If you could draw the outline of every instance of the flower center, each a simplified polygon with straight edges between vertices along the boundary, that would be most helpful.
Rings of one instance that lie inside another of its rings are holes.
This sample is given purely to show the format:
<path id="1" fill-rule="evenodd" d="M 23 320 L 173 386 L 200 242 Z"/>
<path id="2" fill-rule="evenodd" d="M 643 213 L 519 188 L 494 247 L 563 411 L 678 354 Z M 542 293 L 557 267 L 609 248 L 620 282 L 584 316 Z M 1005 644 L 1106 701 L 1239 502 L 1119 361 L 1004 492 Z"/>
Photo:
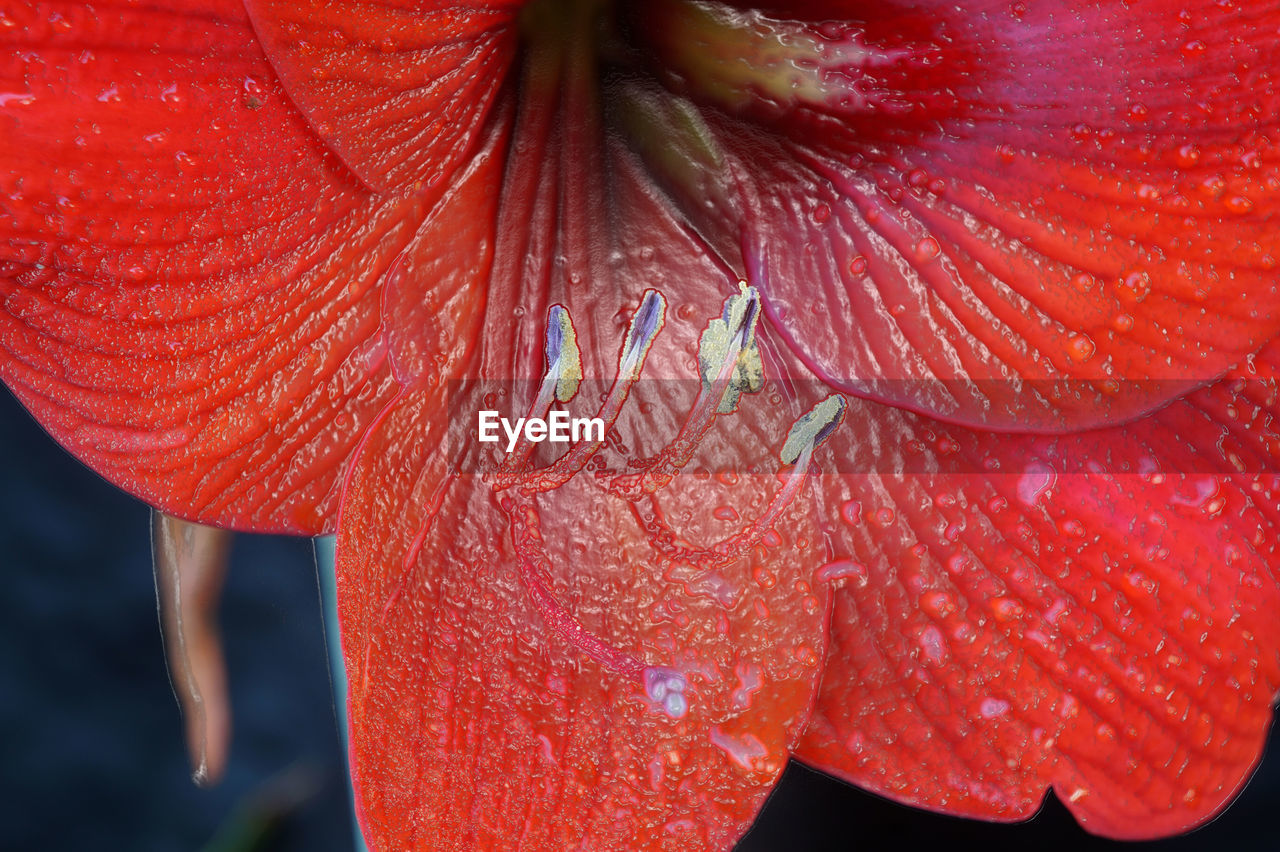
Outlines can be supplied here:
<path id="1" fill-rule="evenodd" d="M 522 40 L 535 51 L 547 47 L 562 48 L 580 44 L 587 40 L 594 44 L 601 44 L 606 33 L 614 32 L 612 4 L 609 0 L 533 0 L 524 5 L 520 11 L 519 26 Z"/>
<path id="2" fill-rule="evenodd" d="M 676 436 L 651 457 L 630 460 L 627 473 L 612 476 L 606 486 L 610 497 L 630 504 L 654 553 L 668 563 L 679 563 L 706 574 L 739 560 L 760 541 L 799 492 L 811 468 L 814 452 L 844 418 L 845 400 L 839 395 L 829 396 L 793 424 L 778 456 L 785 467 L 784 482 L 758 517 L 727 538 L 702 547 L 684 546 L 682 537 L 646 505 L 680 473 L 720 416 L 736 412 L 742 393 L 757 393 L 764 384 L 764 373 L 755 337 L 760 301 L 755 289 L 740 284 L 741 292 L 726 300 L 721 317 L 710 320 L 697 347 L 701 387 Z M 610 671 L 643 683 L 649 698 L 675 719 L 687 710 L 684 677 L 672 668 L 647 664 L 588 631 L 556 599 L 547 582 L 552 566 L 542 538 L 536 495 L 558 488 L 580 473 L 604 446 L 641 375 L 648 352 L 665 323 L 666 300 L 657 290 L 648 290 L 632 318 L 619 353 L 617 374 L 595 417 L 605 424 L 605 433 L 577 444 L 555 461 L 540 469 L 531 465 L 532 444 L 516 445 L 488 482 L 501 495 L 500 504 L 509 519 L 520 579 L 548 627 L 563 640 Z M 544 351 L 547 367 L 526 418 L 545 420 L 553 404 L 569 402 L 577 393 L 582 376 L 582 363 L 572 318 L 564 306 L 552 305 L 548 312 Z"/>

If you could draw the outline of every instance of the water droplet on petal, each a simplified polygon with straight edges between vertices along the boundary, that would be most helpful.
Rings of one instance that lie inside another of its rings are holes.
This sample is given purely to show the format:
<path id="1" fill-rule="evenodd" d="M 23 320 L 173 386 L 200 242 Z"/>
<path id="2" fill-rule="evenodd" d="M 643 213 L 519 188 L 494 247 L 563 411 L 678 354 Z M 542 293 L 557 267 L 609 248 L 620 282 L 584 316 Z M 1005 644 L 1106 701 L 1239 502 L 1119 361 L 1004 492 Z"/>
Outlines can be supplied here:
<path id="1" fill-rule="evenodd" d="M 1200 159 L 1201 155 L 1201 151 L 1199 147 L 1190 143 L 1180 146 L 1177 152 L 1177 160 L 1179 164 L 1184 167 L 1190 167 L 1195 165 Z"/>
<path id="2" fill-rule="evenodd" d="M 833 583 L 837 581 L 851 580 L 857 588 L 865 587 L 868 580 L 868 572 L 866 567 L 860 563 L 845 559 L 831 562 L 821 567 L 816 574 L 816 581 L 822 583 Z"/>
<path id="3" fill-rule="evenodd" d="M 668 717 L 675 719 L 683 717 L 687 711 L 687 703 L 683 694 L 687 684 L 684 675 L 673 669 L 662 667 L 647 667 L 643 675 L 645 690 L 650 700 L 660 705 Z"/>
<path id="4" fill-rule="evenodd" d="M 713 516 L 718 519 L 731 522 L 739 520 L 739 513 L 732 507 L 727 505 L 723 505 L 716 508 L 713 512 Z"/>
<path id="5" fill-rule="evenodd" d="M 1086 293 L 1093 289 L 1097 279 L 1092 275 L 1086 272 L 1080 272 L 1072 276 L 1070 282 L 1073 287 L 1080 292 Z"/>
<path id="6" fill-rule="evenodd" d="M 915 246 L 914 251 L 917 259 L 922 262 L 927 262 L 936 258 L 940 253 L 941 249 L 937 240 L 932 237 L 926 237 L 918 242 Z"/>
<path id="7" fill-rule="evenodd" d="M 1020 617 L 1023 611 L 1021 603 L 1014 599 L 1006 597 L 996 597 L 990 603 L 993 614 L 998 621 L 1007 623 Z"/>
<path id="8" fill-rule="evenodd" d="M 939 591 L 933 591 L 925 594 L 921 599 L 921 608 L 933 618 L 943 618 L 955 611 L 956 607 L 955 599 L 947 593 Z"/>
<path id="9" fill-rule="evenodd" d="M 1004 716 L 1010 708 L 1010 703 L 1004 700 L 988 697 L 983 700 L 980 705 L 979 712 L 984 718 L 993 719 Z"/>
<path id="10" fill-rule="evenodd" d="M 762 686 L 761 672 L 760 667 L 752 663 L 739 664 L 735 668 L 735 673 L 738 679 L 738 686 L 733 693 L 732 698 L 734 709 L 745 710 L 751 706 L 754 694 L 760 690 Z"/>
<path id="11" fill-rule="evenodd" d="M 1236 195 L 1227 198 L 1224 203 L 1230 212 L 1238 214 L 1248 213 L 1253 207 L 1253 201 L 1246 196 Z"/>
<path id="12" fill-rule="evenodd" d="M 711 742 L 723 751 L 733 763 L 748 772 L 756 771 L 768 753 L 768 749 L 760 739 L 750 733 L 737 736 L 726 734 L 718 725 L 712 727 L 709 732 Z"/>
<path id="13" fill-rule="evenodd" d="M 949 655 L 946 646 L 944 638 L 939 628 L 931 624 L 920 633 L 920 646 L 926 658 L 935 665 L 941 665 L 945 663 Z"/>
<path id="14" fill-rule="evenodd" d="M 173 110 L 177 110 L 184 106 L 186 101 L 185 96 L 180 92 L 176 83 L 166 86 L 161 92 L 161 100 Z"/>
<path id="15" fill-rule="evenodd" d="M 1140 302 L 1147 296 L 1151 289 L 1151 282 L 1149 274 L 1143 270 L 1134 270 L 1127 273 L 1122 277 L 1120 285 L 1120 294 L 1128 297 L 1135 301 Z"/>
<path id="16" fill-rule="evenodd" d="M 1056 481 L 1056 472 L 1051 465 L 1038 461 L 1033 461 L 1028 465 L 1018 483 L 1017 490 L 1019 499 L 1024 505 L 1035 506 L 1041 496 L 1045 494 L 1053 485 Z"/>
<path id="17" fill-rule="evenodd" d="M 1087 362 L 1093 355 L 1095 351 L 1095 345 L 1090 337 L 1084 334 L 1073 334 L 1068 338 L 1066 351 L 1068 358 L 1077 363 Z"/>

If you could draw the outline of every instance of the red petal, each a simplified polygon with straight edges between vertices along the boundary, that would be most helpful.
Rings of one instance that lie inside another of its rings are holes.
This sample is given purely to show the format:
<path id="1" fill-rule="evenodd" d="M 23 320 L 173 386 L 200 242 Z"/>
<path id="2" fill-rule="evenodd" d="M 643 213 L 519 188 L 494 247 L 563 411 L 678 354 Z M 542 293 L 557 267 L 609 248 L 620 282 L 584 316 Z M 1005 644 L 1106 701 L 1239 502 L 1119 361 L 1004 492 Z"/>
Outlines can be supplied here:
<path id="1" fill-rule="evenodd" d="M 1114 837 L 1139 838 L 1177 833 L 1209 819 L 1240 789 L 1258 761 L 1280 681 L 1280 577 L 1275 573 L 1280 477 L 1274 473 L 1280 438 L 1275 428 L 1280 343 L 1273 343 L 1244 370 L 1135 424 L 1060 438 L 996 436 L 943 427 L 900 413 L 863 423 L 863 441 L 878 433 L 899 436 L 927 474 L 873 473 L 832 477 L 826 492 L 830 510 L 844 517 L 829 530 L 839 557 L 827 576 L 844 575 L 819 711 L 797 755 L 808 762 L 898 800 L 955 814 L 1010 820 L 1031 816 L 1049 784 L 1088 829 Z M 850 449 L 844 463 L 856 464 L 858 450 Z"/>
<path id="2" fill-rule="evenodd" d="M 370 198 L 311 134 L 278 85 L 238 2 L 164 8 L 87 8 L 79 3 L 46 3 L 7 12 L 0 33 L 0 128 L 0 370 L 0 375 L 51 433 L 97 471 L 166 512 L 212 524 L 315 533 L 333 524 L 338 473 L 355 439 L 393 389 L 378 332 L 378 280 L 423 215 L 426 198 Z"/>
<path id="3" fill-rule="evenodd" d="M 297 2 L 290 0 L 247 0 L 248 7 L 274 65 L 289 92 L 318 134 L 368 185 L 378 190 L 429 187 L 447 182 L 481 134 L 483 122 L 500 89 L 516 49 L 515 15 L 519 0 L 493 0 L 470 4 L 464 11 L 451 4 L 357 0 Z"/>
<path id="4" fill-rule="evenodd" d="M 689 103 L 628 81 L 616 99 L 640 149 L 706 237 L 734 267 L 751 273 L 767 295 L 769 315 L 807 363 L 836 385 L 963 423 L 1042 430 L 1094 425 L 1132 417 L 1220 374 L 1280 330 L 1272 220 L 1280 209 L 1280 95 L 1271 58 L 1280 48 L 1280 10 L 1243 3 L 1195 16 L 1176 4 L 876 4 L 858 7 L 855 22 L 797 23 L 717 6 L 665 0 L 635 20 L 663 67 L 668 85 L 688 94 Z"/>
<path id="5" fill-rule="evenodd" d="M 711 576 L 658 559 L 627 505 L 584 476 L 538 499 L 542 541 L 550 556 L 549 587 L 585 629 L 650 665 L 672 666 L 688 674 L 688 716 L 673 721 L 647 698 L 642 684 L 606 670 L 554 633 L 522 585 L 505 518 L 490 487 L 473 473 L 456 474 L 447 465 L 468 450 L 444 438 L 445 391 L 436 389 L 410 395 L 390 408 L 359 453 L 344 503 L 337 550 L 344 656 L 348 663 L 352 748 L 365 834 L 378 849 L 493 848 L 515 844 L 528 851 L 570 848 L 724 849 L 746 829 L 779 774 L 809 712 L 825 625 L 822 605 L 789 571 L 806 557 L 799 517 L 780 522 L 777 541 Z M 684 474 L 661 495 L 668 518 L 690 517 L 689 539 L 712 542 L 736 527 L 705 512 L 706 501 L 729 495 L 743 505 L 756 490 L 776 488 L 771 476 L 744 476 L 736 489 Z"/>
<path id="6" fill-rule="evenodd" d="M 519 417 L 541 372 L 544 325 L 552 301 L 569 307 L 588 379 L 611 378 L 631 313 L 649 286 L 667 293 L 668 320 L 645 365 L 645 377 L 684 378 L 682 383 L 654 381 L 628 403 L 606 459 L 616 470 L 620 453 L 642 458 L 676 436 L 697 368 L 688 364 L 702 328 L 736 287 L 689 237 L 623 151 L 604 149 L 585 80 L 566 71 L 563 88 L 554 73 L 527 81 L 508 143 L 506 103 L 496 108 L 493 135 L 423 228 L 388 289 L 390 351 L 397 373 L 411 388 L 376 425 L 358 454 L 344 498 L 338 542 L 342 631 L 349 676 L 352 746 L 364 825 L 371 840 L 382 848 L 671 848 L 722 849 L 743 832 L 766 797 L 808 715 L 825 623 L 823 604 L 794 569 L 819 542 L 799 503 L 778 523 L 775 535 L 726 569 L 697 570 L 662 557 L 636 518 L 645 510 L 609 494 L 591 470 L 535 500 L 550 592 L 583 628 L 647 665 L 671 666 L 688 673 L 689 715 L 673 721 L 651 702 L 636 677 L 612 671 L 578 650 L 534 599 L 511 541 L 510 523 L 489 483 L 478 475 L 477 408 Z M 704 474 L 683 474 L 658 495 L 658 512 L 694 544 L 715 542 L 751 519 L 778 485 L 771 472 L 787 426 L 783 407 L 752 399 L 753 411 L 716 422 L 699 465 L 722 459 L 767 471 L 727 486 Z M 594 384 L 569 405 L 584 416 L 600 402 Z M 480 381 L 476 387 L 443 380 L 465 374 Z M 482 307 L 486 336 L 477 334 L 476 311 Z M 553 62 L 573 62 L 571 48 Z M 708 507 L 725 501 L 718 518 Z"/>

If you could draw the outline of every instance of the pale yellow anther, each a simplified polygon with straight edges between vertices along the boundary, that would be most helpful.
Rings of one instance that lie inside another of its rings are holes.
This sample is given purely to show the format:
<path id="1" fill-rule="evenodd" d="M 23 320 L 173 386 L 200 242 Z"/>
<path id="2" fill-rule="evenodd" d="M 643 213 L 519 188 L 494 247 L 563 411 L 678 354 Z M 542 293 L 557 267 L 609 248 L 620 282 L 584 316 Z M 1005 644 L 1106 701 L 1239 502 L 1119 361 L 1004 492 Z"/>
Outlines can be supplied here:
<path id="1" fill-rule="evenodd" d="M 576 331 L 569 313 L 563 306 L 556 304 L 549 309 L 545 351 L 548 373 L 555 381 L 555 399 L 562 403 L 570 400 L 576 395 L 583 376 L 580 350 L 576 340 Z"/>
<path id="2" fill-rule="evenodd" d="M 842 395 L 836 394 L 827 397 L 795 422 L 780 453 L 780 457 L 784 464 L 793 464 L 808 450 L 812 449 L 823 442 L 843 419 L 846 408 L 846 401 Z"/>
<path id="3" fill-rule="evenodd" d="M 717 407 L 717 413 L 726 414 L 736 411 L 741 394 L 758 392 L 764 385 L 764 371 L 754 332 L 760 315 L 758 291 L 739 281 L 740 292 L 725 301 L 722 317 L 711 320 L 701 335 L 698 354 L 704 390 L 710 391 L 732 361 L 732 374 Z"/>

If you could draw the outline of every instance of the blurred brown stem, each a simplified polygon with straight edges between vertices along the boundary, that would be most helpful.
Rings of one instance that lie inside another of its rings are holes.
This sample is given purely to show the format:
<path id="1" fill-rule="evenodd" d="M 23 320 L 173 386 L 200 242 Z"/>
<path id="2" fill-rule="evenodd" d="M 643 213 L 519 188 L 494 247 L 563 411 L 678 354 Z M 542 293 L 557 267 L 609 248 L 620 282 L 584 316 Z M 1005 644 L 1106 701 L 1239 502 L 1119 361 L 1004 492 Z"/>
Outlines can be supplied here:
<path id="1" fill-rule="evenodd" d="M 217 616 L 232 536 L 230 532 L 185 521 L 152 511 L 154 572 L 161 629 L 171 683 L 182 710 L 193 781 L 201 787 L 215 784 L 225 771 L 231 734 L 231 718 L 225 665 Z"/>

